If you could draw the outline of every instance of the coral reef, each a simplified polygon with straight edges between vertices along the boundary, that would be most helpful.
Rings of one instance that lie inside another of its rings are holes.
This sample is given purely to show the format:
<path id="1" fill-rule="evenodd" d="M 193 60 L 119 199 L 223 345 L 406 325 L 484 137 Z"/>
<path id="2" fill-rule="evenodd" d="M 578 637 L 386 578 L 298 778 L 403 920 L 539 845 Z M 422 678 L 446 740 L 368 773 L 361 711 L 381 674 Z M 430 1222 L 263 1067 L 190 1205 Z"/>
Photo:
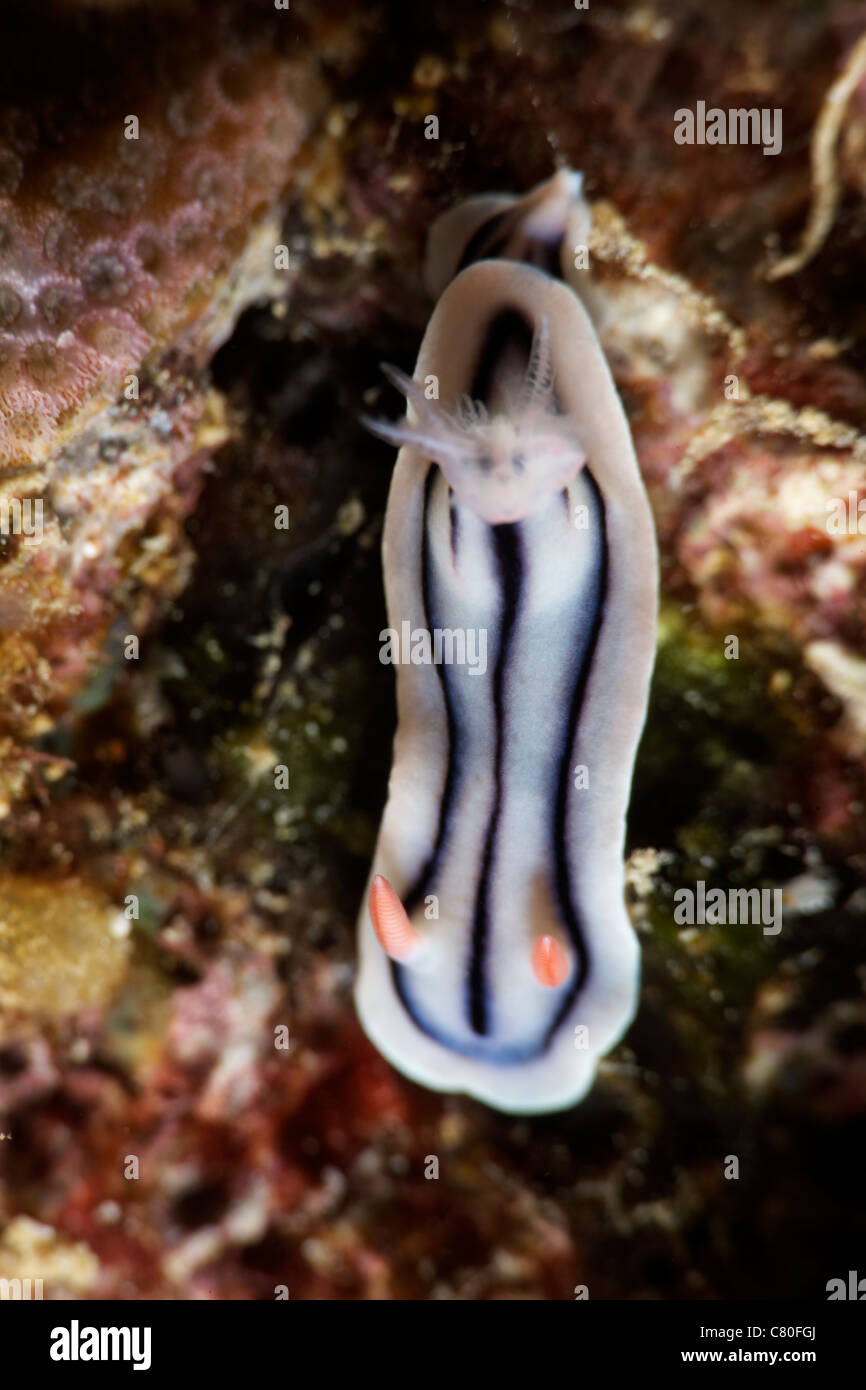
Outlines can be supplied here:
<path id="1" fill-rule="evenodd" d="M 147 621 L 141 588 L 172 594 L 171 567 L 181 588 L 184 571 L 176 524 L 195 497 L 195 480 L 224 434 L 218 423 L 220 407 L 202 372 L 247 302 L 281 289 L 275 251 L 280 239 L 278 206 L 317 100 L 313 77 L 222 7 L 203 31 L 195 12 L 170 29 L 140 13 L 108 26 L 92 15 L 53 14 L 54 40 L 46 55 L 33 20 L 17 10 L 6 19 L 23 58 L 41 59 L 35 85 L 0 99 L 0 128 L 5 134 L 0 171 L 0 489 L 3 526 L 0 580 L 0 688 L 6 696 L 0 729 L 6 751 L 0 806 L 5 808 L 41 774 L 21 741 L 45 732 L 94 659 L 122 608 L 141 633 Z M 162 577 L 149 583 L 157 553 L 163 554 Z M 21 696 L 22 671 L 31 675 L 27 696 Z M 102 74 L 97 91 L 82 72 Z"/>
<path id="2" fill-rule="evenodd" d="M 863 1259 L 865 858 L 864 535 L 828 527 L 828 502 L 864 498 L 864 82 L 854 83 L 833 141 L 834 214 L 813 254 L 787 275 L 772 274 L 801 244 L 815 190 L 809 147 L 822 109 L 864 32 L 860 6 L 715 3 L 495 6 L 294 3 L 291 8 L 190 4 L 53 5 L 34 83 L 12 75 L 4 92 L 2 326 L 5 495 L 46 502 L 42 543 L 0 536 L 0 1011 L 0 1275 L 45 1277 L 45 1298 L 274 1298 L 413 1299 L 608 1298 L 823 1297 L 826 1280 Z M 353 925 L 384 797 L 394 716 L 390 675 L 375 659 L 383 616 L 378 543 L 393 454 L 361 431 L 359 413 L 389 413 L 377 362 L 412 363 L 428 311 L 420 270 L 431 218 L 469 193 L 531 187 L 559 161 L 583 169 L 594 215 L 587 292 L 630 422 L 659 531 L 663 593 L 660 652 L 629 817 L 630 907 L 645 957 L 641 1013 L 586 1101 L 570 1113 L 514 1122 L 465 1099 L 436 1096 L 398 1077 L 365 1041 L 352 1011 Z M 675 144 L 673 112 L 701 101 L 783 109 L 783 150 Z M 699 880 L 784 893 L 784 930 L 674 922 L 674 892 Z M 34 49 L 36 22 L 12 4 L 22 47 Z M 291 270 L 274 274 L 274 244 L 287 246 Z M 126 115 L 140 116 L 140 142 L 123 139 Z M 139 660 L 124 659 L 126 636 L 140 637 Z M 128 373 L 140 376 L 138 400 L 123 396 Z"/>
<path id="3" fill-rule="evenodd" d="M 0 418 L 0 462 L 6 470 L 30 471 L 81 429 L 81 420 L 116 398 L 126 377 L 156 351 L 182 338 L 211 352 L 234 320 L 217 288 L 238 272 L 253 228 L 284 188 L 304 125 L 289 65 L 275 52 L 253 41 L 234 51 L 222 49 L 205 42 L 196 55 L 161 55 L 160 67 L 142 65 L 120 91 L 101 92 L 96 110 L 69 108 L 69 79 L 45 106 L 30 99 L 26 109 L 10 104 L 4 108 L 3 198 L 0 207 L 2 411 Z"/>

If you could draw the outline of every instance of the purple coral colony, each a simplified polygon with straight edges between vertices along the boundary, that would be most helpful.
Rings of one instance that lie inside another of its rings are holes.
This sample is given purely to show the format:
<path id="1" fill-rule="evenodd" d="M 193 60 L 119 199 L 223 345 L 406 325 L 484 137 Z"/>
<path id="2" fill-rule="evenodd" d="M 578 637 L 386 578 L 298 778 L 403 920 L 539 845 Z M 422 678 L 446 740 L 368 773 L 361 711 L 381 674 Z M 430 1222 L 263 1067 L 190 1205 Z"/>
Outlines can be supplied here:
<path id="1" fill-rule="evenodd" d="M 405 5 L 223 0 L 8 0 L 0 34 L 17 61 L 0 80 L 0 1295 L 50 1300 L 594 1300 L 857 1299 L 866 1265 L 866 465 L 866 5 L 680 0 Z"/>

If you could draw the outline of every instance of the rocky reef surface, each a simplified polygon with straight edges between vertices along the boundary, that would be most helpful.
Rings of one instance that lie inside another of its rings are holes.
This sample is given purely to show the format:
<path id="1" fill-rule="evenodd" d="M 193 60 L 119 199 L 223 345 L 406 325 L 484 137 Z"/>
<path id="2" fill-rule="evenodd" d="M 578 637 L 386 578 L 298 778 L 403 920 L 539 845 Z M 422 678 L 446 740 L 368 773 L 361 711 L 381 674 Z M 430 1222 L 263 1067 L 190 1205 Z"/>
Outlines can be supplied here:
<path id="1" fill-rule="evenodd" d="M 798 0 L 489 4 L 208 3 L 12 4 L 0 16 L 4 48 L 19 57 L 0 85 L 0 504 L 23 522 L 0 539 L 0 1277 L 41 1277 L 50 1298 L 267 1298 L 490 1299 L 814 1297 L 863 1258 L 866 1113 L 866 179 L 866 76 L 857 65 L 866 5 Z M 476 191 L 528 189 L 563 162 L 583 170 L 593 214 L 588 298 L 629 417 L 658 528 L 663 590 L 659 655 L 629 818 L 628 894 L 645 961 L 641 1012 L 585 1102 L 567 1114 L 518 1120 L 412 1085 L 385 1064 L 360 1031 L 351 1002 L 355 918 L 384 797 L 394 722 L 392 675 L 376 658 L 384 613 L 378 547 L 393 454 L 361 430 L 362 410 L 394 410 L 377 368 L 383 358 L 410 369 L 430 309 L 421 277 L 425 236 L 436 213 Z M 675 892 L 696 884 L 781 890 L 784 929 L 675 922 Z M 674 111 L 697 104 L 782 110 L 783 146 L 676 144 Z M 837 124 L 826 133 L 827 92 L 850 74 Z M 846 525 L 830 525 L 833 499 L 844 502 Z"/>

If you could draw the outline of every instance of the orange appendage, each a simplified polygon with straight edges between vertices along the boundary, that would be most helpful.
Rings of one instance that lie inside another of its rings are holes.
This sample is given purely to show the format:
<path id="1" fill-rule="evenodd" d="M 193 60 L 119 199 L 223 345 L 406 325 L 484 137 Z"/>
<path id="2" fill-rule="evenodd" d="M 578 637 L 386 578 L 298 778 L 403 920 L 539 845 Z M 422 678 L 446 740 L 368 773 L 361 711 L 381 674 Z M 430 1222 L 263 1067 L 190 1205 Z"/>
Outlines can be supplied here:
<path id="1" fill-rule="evenodd" d="M 374 875 L 371 885 L 369 896 L 370 917 L 378 940 L 389 957 L 398 962 L 403 962 L 414 952 L 420 943 L 420 939 L 411 924 L 399 897 L 388 880 L 383 875 Z"/>
<path id="2" fill-rule="evenodd" d="M 563 984 L 569 973 L 569 966 L 565 951 L 560 943 L 551 935 L 540 935 L 533 943 L 531 957 L 533 972 L 537 981 L 544 986 L 554 988 Z"/>

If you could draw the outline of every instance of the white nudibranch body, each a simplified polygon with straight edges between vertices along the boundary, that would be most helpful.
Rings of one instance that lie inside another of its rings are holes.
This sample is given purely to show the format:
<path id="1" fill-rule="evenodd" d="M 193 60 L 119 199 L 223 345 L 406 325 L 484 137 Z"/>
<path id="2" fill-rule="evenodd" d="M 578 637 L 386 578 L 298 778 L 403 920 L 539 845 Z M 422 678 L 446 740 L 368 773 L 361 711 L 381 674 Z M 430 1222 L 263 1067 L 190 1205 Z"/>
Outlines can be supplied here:
<path id="1" fill-rule="evenodd" d="M 521 383 L 504 402 L 502 413 L 491 415 L 484 404 L 465 395 L 451 412 L 428 399 L 409 377 L 387 365 L 382 370 L 413 405 L 417 423 L 398 425 L 367 419 L 368 428 L 391 442 L 422 450 L 441 468 L 457 499 L 491 525 L 518 521 L 533 513 L 547 496 L 568 486 L 585 460 L 573 419 L 555 411 L 548 321 L 541 318 Z"/>
<path id="2" fill-rule="evenodd" d="M 639 978 L 638 946 L 624 905 L 623 842 L 632 767 L 645 712 L 655 639 L 657 564 L 652 520 L 623 411 L 591 322 L 576 294 L 553 274 L 576 225 L 587 226 L 578 175 L 565 171 L 524 199 L 477 199 L 443 218 L 431 234 L 427 283 L 451 274 L 425 333 L 413 381 L 390 368 L 388 374 L 409 403 L 405 422 L 370 424 L 400 449 L 388 498 L 383 549 L 388 620 L 392 629 L 486 633 L 485 671 L 458 662 L 397 666 L 398 721 L 389 791 L 359 926 L 358 1011 L 367 1033 L 392 1064 L 423 1085 L 467 1093 L 507 1113 L 538 1113 L 572 1106 L 591 1086 L 598 1060 L 618 1040 L 634 1014 Z M 438 384 L 438 399 L 430 400 L 420 384 Z"/>

